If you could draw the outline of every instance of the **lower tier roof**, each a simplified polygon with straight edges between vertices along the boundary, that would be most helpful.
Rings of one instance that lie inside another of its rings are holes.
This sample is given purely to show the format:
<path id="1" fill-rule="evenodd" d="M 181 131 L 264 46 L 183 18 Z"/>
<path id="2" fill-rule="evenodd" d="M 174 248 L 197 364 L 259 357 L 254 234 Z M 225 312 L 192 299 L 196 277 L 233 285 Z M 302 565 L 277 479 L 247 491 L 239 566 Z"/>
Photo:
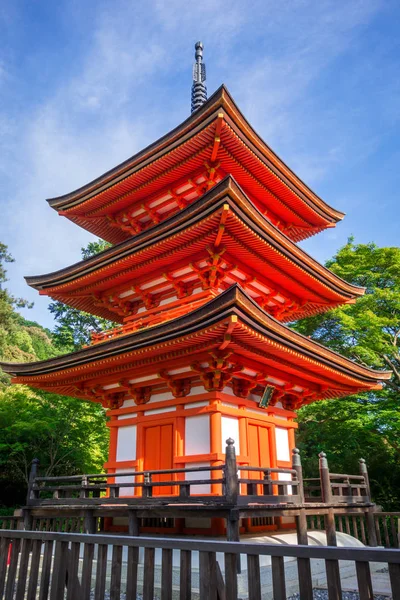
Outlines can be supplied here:
<path id="1" fill-rule="evenodd" d="M 27 278 L 27 283 L 42 293 L 81 310 L 115 321 L 122 321 L 130 312 L 129 306 L 147 304 L 150 297 L 155 306 L 166 299 L 175 285 L 186 288 L 209 287 L 225 289 L 235 282 L 240 283 L 256 301 L 281 320 L 294 320 L 328 310 L 332 307 L 349 302 L 364 293 L 364 289 L 347 283 L 309 256 L 260 213 L 233 178 L 228 176 L 187 208 L 152 228 L 91 258 L 53 273 Z"/>
<path id="2" fill-rule="evenodd" d="M 13 382 L 26 384 L 47 391 L 102 402 L 109 392 L 110 400 L 117 395 L 121 397 L 144 385 L 149 389 L 164 380 L 170 383 L 178 370 L 185 379 L 200 378 L 207 390 L 220 389 L 229 382 L 236 380 L 236 388 L 249 392 L 258 386 L 274 385 L 280 396 L 291 399 L 290 408 L 297 408 L 303 404 L 325 398 L 332 398 L 380 388 L 380 382 L 390 379 L 391 373 L 387 371 L 375 371 L 351 361 L 287 327 L 262 310 L 239 286 L 234 285 L 215 299 L 183 316 L 163 324 L 62 356 L 39 362 L 18 364 L 0 363 L 3 370 L 13 376 Z"/>

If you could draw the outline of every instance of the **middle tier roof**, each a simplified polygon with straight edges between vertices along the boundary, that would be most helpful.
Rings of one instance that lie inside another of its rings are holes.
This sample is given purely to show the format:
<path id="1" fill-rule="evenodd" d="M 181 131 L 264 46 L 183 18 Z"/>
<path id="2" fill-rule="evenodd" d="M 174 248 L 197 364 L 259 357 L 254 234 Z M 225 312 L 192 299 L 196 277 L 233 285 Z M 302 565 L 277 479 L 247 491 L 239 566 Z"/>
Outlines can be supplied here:
<path id="1" fill-rule="evenodd" d="M 364 293 L 364 289 L 347 283 L 309 256 L 259 212 L 233 178 L 228 176 L 191 205 L 154 227 L 89 259 L 52 273 L 41 276 L 27 278 L 27 283 L 42 293 L 81 310 L 121 323 L 132 314 L 146 310 L 168 311 L 168 305 L 179 298 L 195 295 L 205 290 L 220 292 L 237 282 L 263 308 L 282 321 L 289 321 L 322 312 L 340 304 L 351 302 Z M 210 296 L 204 295 L 205 302 Z"/>

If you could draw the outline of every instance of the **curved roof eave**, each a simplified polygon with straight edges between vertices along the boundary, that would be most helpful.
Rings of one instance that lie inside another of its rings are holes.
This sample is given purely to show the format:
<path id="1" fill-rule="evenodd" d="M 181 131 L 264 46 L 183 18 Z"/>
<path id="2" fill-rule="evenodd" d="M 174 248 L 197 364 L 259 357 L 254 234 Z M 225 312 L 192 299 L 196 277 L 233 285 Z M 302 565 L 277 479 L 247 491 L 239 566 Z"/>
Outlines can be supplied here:
<path id="1" fill-rule="evenodd" d="M 292 260 L 296 263 L 296 255 L 300 254 L 309 264 L 310 272 L 320 270 L 322 274 L 326 273 L 328 282 L 332 278 L 331 287 L 336 281 L 338 286 L 342 288 L 345 293 L 355 297 L 363 295 L 365 288 L 348 283 L 315 260 L 269 221 L 254 205 L 234 179 L 229 175 L 208 191 L 200 198 L 184 209 L 151 228 L 86 260 L 81 261 L 63 269 L 44 275 L 26 277 L 27 284 L 39 290 L 43 290 L 49 287 L 55 287 L 68 282 L 63 279 L 68 277 L 69 281 L 74 280 L 97 269 L 122 258 L 122 252 L 132 254 L 139 245 L 150 245 L 157 242 L 156 236 L 168 237 L 174 233 L 174 229 L 193 213 L 199 219 L 204 217 L 205 213 L 200 210 L 201 206 L 208 200 L 208 210 L 215 210 L 217 200 L 222 201 L 222 197 L 234 192 L 241 195 L 251 210 L 265 226 L 265 230 L 270 229 L 274 231 L 277 238 L 285 241 L 292 254 Z"/>
<path id="2" fill-rule="evenodd" d="M 250 135 L 266 160 L 271 160 L 284 178 L 286 178 L 303 194 L 316 206 L 323 209 L 329 217 L 338 223 L 346 214 L 337 210 L 327 204 L 289 168 L 286 164 L 264 141 L 251 126 L 237 106 L 224 83 L 210 97 L 201 108 L 193 113 L 179 125 L 145 148 L 117 166 L 85 185 L 67 194 L 46 200 L 54 210 L 67 210 L 70 203 L 81 204 L 89 199 L 88 194 L 92 197 L 101 191 L 99 187 L 114 185 L 116 178 L 123 179 L 129 175 L 128 170 L 139 166 L 145 159 L 149 160 L 152 154 L 159 151 L 196 124 L 204 119 L 218 107 L 225 108 L 232 118 L 235 114 L 240 120 L 246 136 Z"/>
<path id="3" fill-rule="evenodd" d="M 388 371 L 377 371 L 358 364 L 310 339 L 281 323 L 258 306 L 236 283 L 216 298 L 196 309 L 172 321 L 139 331 L 58 357 L 31 363 L 0 363 L 4 371 L 15 377 L 32 377 L 56 371 L 65 370 L 80 365 L 93 363 L 97 360 L 103 360 L 107 358 L 181 337 L 186 334 L 191 334 L 217 323 L 233 314 L 239 314 L 241 319 L 260 332 L 271 337 L 275 336 L 278 341 L 302 353 L 353 376 L 358 376 L 367 380 L 369 384 L 390 378 L 392 373 Z"/>

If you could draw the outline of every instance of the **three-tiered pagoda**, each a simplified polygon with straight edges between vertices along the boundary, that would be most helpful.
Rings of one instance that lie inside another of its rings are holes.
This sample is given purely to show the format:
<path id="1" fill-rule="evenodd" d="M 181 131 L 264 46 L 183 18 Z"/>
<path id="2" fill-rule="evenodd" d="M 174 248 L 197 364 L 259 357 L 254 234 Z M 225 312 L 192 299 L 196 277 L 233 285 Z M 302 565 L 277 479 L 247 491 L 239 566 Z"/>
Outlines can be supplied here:
<path id="1" fill-rule="evenodd" d="M 375 389 L 391 375 L 363 367 L 288 328 L 286 323 L 355 301 L 365 290 L 343 281 L 297 246 L 297 242 L 333 226 L 345 216 L 329 206 L 305 185 L 260 138 L 241 113 L 224 85 L 206 100 L 201 44 L 197 44 L 191 116 L 169 133 L 117 167 L 74 192 L 48 201 L 52 208 L 81 227 L 111 243 L 112 247 L 93 257 L 53 273 L 27 278 L 27 283 L 49 298 L 121 324 L 114 329 L 93 335 L 92 344 L 76 352 L 40 362 L 2 365 L 17 383 L 102 404 L 107 410 L 111 435 L 108 461 L 104 467 L 111 473 L 223 464 L 226 438 L 234 438 L 239 465 L 290 467 L 297 408 L 309 403 Z M 210 486 L 203 493 L 217 492 Z"/>

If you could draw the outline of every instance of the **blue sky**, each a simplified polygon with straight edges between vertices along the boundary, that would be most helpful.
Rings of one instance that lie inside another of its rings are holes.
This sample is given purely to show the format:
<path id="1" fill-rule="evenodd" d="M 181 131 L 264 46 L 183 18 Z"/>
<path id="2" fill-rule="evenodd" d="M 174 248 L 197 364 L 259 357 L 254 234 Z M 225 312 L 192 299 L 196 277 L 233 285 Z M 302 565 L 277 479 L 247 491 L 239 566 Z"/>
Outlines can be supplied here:
<path id="1" fill-rule="evenodd" d="M 50 209 L 44 199 L 70 192 L 133 154 L 181 122 L 190 113 L 190 92 L 194 42 L 204 41 L 209 94 L 224 82 L 246 116 L 268 144 L 328 203 L 348 214 L 342 223 L 302 244 L 319 261 L 327 260 L 354 233 L 357 242 L 374 241 L 381 245 L 399 245 L 400 216 L 399 203 L 400 167 L 400 3 L 389 0 L 285 0 L 202 0 L 196 3 L 179 0 L 83 1 L 72 0 L 68 2 L 1 0 L 0 17 L 0 240 L 8 245 L 17 262 L 8 268 L 10 292 L 35 301 L 35 307 L 24 314 L 51 328 L 54 322 L 47 309 L 47 300 L 26 286 L 23 276 L 50 272 L 79 260 L 81 247 L 94 238 Z"/>

